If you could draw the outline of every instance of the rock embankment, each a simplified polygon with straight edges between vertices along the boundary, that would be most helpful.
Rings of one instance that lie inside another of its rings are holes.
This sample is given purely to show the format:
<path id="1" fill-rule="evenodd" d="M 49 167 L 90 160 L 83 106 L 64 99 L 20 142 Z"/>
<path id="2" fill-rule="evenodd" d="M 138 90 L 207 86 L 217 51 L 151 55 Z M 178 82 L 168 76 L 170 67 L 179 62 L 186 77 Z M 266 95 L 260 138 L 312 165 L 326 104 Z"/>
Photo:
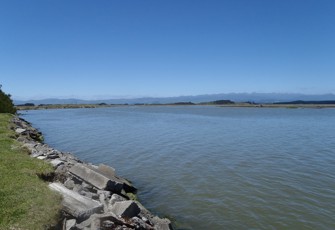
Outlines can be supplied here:
<path id="1" fill-rule="evenodd" d="M 26 121 L 18 117 L 13 118 L 14 129 L 18 136 L 17 140 L 19 141 L 29 150 L 31 157 L 46 161 L 53 165 L 55 172 L 51 175 L 40 175 L 42 179 L 46 180 L 50 182 L 49 187 L 62 195 L 62 213 L 60 223 L 55 229 L 72 230 L 82 229 L 86 230 L 129 229 L 136 229 L 165 230 L 172 229 L 170 220 L 154 216 L 137 201 L 132 199 L 135 197 L 136 189 L 129 181 L 116 175 L 114 168 L 101 164 L 97 166 L 89 163 L 84 163 L 70 153 L 65 153 L 52 148 L 47 145 L 42 143 L 43 138 L 41 133 L 34 128 Z"/>

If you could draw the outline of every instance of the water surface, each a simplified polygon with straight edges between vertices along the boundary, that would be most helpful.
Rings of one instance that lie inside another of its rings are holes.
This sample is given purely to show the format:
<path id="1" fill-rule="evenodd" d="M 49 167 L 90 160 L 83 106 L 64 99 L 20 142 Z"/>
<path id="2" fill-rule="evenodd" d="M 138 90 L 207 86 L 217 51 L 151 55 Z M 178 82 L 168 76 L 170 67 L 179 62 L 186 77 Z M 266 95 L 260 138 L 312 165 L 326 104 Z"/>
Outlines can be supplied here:
<path id="1" fill-rule="evenodd" d="M 144 205 L 156 214 L 167 215 L 175 219 L 180 228 L 191 229 L 335 229 L 335 109 L 222 108 L 209 106 L 185 106 L 140 107 L 123 107 L 92 109 L 46 110 L 24 112 L 24 117 L 42 131 L 48 144 L 60 150 L 73 153 L 86 162 L 104 163 L 115 167 L 120 175 L 132 180 L 139 189 L 139 198 Z"/>

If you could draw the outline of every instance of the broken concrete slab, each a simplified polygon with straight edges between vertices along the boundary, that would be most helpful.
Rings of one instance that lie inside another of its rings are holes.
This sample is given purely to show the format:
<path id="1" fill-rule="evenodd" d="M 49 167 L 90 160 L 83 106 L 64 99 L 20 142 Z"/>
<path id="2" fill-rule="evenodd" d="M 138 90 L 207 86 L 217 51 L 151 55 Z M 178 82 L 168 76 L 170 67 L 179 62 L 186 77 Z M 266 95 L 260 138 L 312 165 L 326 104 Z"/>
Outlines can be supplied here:
<path id="1" fill-rule="evenodd" d="M 129 200 L 125 201 L 116 202 L 112 205 L 111 210 L 112 212 L 118 216 L 120 216 L 123 218 L 131 218 L 137 216 L 140 212 L 141 211 L 136 202 Z"/>
<path id="2" fill-rule="evenodd" d="M 64 211 L 68 213 L 74 217 L 80 220 L 83 220 L 87 218 L 92 215 L 92 214 L 101 212 L 103 209 L 103 207 L 101 203 L 83 196 L 73 191 L 68 189 L 63 185 L 59 183 L 52 183 L 48 185 L 52 189 L 60 193 L 63 197 L 62 206 L 63 204 Z"/>
<path id="3" fill-rule="evenodd" d="M 124 182 L 115 177 L 108 177 L 104 175 L 97 170 L 90 166 L 78 163 L 73 166 L 68 170 L 74 175 L 91 184 L 97 188 L 101 190 L 108 190 L 113 192 L 120 193 L 124 186 Z"/>
<path id="4" fill-rule="evenodd" d="M 88 165 L 91 169 L 103 175 L 112 180 L 116 180 L 121 183 L 123 183 L 123 188 L 127 194 L 128 193 L 130 192 L 132 193 L 136 193 L 137 189 L 127 180 L 123 178 L 119 177 L 115 174 L 115 169 L 109 166 L 102 164 L 101 163 L 98 167 L 93 165 Z"/>

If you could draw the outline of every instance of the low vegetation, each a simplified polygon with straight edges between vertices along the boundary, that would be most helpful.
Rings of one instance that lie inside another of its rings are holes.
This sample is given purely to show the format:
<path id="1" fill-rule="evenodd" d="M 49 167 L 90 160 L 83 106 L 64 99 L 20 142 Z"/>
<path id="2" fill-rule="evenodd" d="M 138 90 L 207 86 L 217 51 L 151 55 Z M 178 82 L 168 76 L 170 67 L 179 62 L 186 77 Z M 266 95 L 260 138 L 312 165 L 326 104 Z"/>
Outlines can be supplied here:
<path id="1" fill-rule="evenodd" d="M 52 166 L 43 161 L 38 160 L 30 157 L 27 152 L 14 138 L 15 132 L 10 129 L 10 121 L 13 115 L 0 113 L 0 230 L 9 229 L 46 229 L 55 224 L 57 220 L 60 208 L 61 197 L 49 189 L 46 182 L 42 181 L 38 175 L 45 175 L 51 173 L 53 170 Z"/>
<path id="2" fill-rule="evenodd" d="M 9 113 L 13 114 L 16 113 L 16 109 L 15 108 L 12 100 L 11 99 L 11 95 L 6 93 L 2 91 L 2 85 L 0 85 L 0 113 Z"/>

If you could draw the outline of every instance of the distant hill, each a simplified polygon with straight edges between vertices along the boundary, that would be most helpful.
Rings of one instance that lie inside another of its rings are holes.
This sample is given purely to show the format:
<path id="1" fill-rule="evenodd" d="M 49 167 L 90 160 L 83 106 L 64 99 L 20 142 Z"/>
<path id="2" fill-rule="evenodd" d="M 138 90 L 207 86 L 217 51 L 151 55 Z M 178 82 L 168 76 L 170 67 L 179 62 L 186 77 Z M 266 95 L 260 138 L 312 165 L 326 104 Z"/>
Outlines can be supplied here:
<path id="1" fill-rule="evenodd" d="M 305 101 L 299 100 L 297 101 L 283 102 L 273 103 L 276 104 L 288 105 L 293 104 L 306 104 L 306 105 L 310 104 L 327 105 L 333 105 L 335 104 L 335 100 L 318 101 Z"/>
<path id="2" fill-rule="evenodd" d="M 29 103 L 34 103 L 35 105 L 44 104 L 97 104 L 101 103 L 114 104 L 162 104 L 184 102 L 198 103 L 207 102 L 217 101 L 222 100 L 227 100 L 237 102 L 244 102 L 267 103 L 273 103 L 293 101 L 328 101 L 335 100 L 335 94 L 310 95 L 302 94 L 292 94 L 270 93 L 230 93 L 226 94 L 214 94 L 191 96 L 167 97 L 154 98 L 154 97 L 135 98 L 133 99 L 116 99 L 94 100 L 85 100 L 70 98 L 72 99 L 60 99 L 54 98 L 39 100 L 28 100 L 24 101 L 20 100 L 14 100 L 15 105 Z"/>

